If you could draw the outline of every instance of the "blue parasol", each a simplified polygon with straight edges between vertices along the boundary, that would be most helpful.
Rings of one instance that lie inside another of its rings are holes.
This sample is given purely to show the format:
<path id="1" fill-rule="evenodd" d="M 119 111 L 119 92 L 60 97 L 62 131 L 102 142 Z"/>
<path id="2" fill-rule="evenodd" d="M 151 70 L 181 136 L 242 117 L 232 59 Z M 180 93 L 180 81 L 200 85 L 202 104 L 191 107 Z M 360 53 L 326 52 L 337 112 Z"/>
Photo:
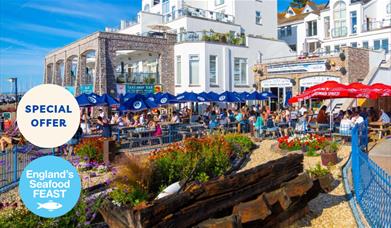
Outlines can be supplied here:
<path id="1" fill-rule="evenodd" d="M 101 97 L 101 101 L 105 103 L 106 105 L 111 106 L 115 105 L 119 105 L 119 102 L 111 96 L 107 94 L 103 94 Z"/>
<path id="2" fill-rule="evenodd" d="M 192 92 L 186 92 L 179 94 L 176 98 L 174 102 L 178 103 L 191 102 L 209 102 L 209 98 L 206 96 Z"/>
<path id="3" fill-rule="evenodd" d="M 98 106 L 102 106 L 106 105 L 103 100 L 102 97 L 94 93 L 86 94 L 84 93 L 76 97 L 76 99 L 80 107 L 87 107 Z"/>
<path id="4" fill-rule="evenodd" d="M 218 97 L 217 103 L 218 102 L 222 102 L 233 103 L 240 102 L 243 100 L 241 99 L 233 92 L 226 91 L 226 92 L 221 93 Z"/>
<path id="5" fill-rule="evenodd" d="M 157 108 L 155 107 L 159 106 L 154 102 L 150 100 L 144 96 L 140 94 L 135 94 L 134 96 L 129 98 L 128 100 L 123 103 L 121 103 L 119 110 L 122 111 L 135 111 L 133 112 L 141 111 L 147 109 Z"/>
<path id="6" fill-rule="evenodd" d="M 159 105 L 166 105 L 170 104 L 175 103 L 176 99 L 177 98 L 173 95 L 167 92 L 165 93 L 161 93 L 155 94 L 155 103 L 157 103 Z"/>

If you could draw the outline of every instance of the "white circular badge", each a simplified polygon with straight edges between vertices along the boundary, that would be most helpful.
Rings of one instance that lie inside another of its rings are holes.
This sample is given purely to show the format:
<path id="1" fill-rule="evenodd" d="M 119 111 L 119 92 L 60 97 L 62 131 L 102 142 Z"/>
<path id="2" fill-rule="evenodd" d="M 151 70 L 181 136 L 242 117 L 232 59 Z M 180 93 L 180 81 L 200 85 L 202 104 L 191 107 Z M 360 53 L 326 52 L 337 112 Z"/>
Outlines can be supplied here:
<path id="1" fill-rule="evenodd" d="M 61 146 L 70 140 L 76 132 L 79 126 L 80 120 L 80 110 L 77 102 L 74 96 L 67 90 L 61 86 L 50 84 L 43 84 L 30 89 L 21 99 L 17 109 L 17 121 L 21 134 L 30 142 L 38 147 L 47 148 L 51 148 Z"/>

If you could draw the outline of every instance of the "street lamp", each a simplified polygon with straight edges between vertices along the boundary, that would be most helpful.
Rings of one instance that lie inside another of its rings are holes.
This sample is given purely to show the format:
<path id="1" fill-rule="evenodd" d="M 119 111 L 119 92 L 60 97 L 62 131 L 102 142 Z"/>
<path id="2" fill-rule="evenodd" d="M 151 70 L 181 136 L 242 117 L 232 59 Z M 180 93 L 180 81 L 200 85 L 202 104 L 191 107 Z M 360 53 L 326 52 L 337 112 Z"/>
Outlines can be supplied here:
<path id="1" fill-rule="evenodd" d="M 15 101 L 17 105 L 18 102 L 18 93 L 17 82 L 17 78 L 15 77 L 11 77 L 13 78 L 9 78 L 8 80 L 10 83 L 14 83 L 15 91 Z"/>

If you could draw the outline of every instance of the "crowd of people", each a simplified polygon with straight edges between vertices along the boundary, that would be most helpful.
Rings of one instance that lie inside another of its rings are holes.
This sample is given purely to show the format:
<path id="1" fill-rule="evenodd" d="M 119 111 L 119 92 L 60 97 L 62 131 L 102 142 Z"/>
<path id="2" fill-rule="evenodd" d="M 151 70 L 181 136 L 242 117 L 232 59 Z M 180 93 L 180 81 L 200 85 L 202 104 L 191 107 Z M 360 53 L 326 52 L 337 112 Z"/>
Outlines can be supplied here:
<path id="1" fill-rule="evenodd" d="M 81 115 L 81 121 L 79 130 L 72 139 L 68 142 L 69 150 L 80 141 L 82 134 L 87 135 L 100 135 L 107 138 L 112 137 L 112 131 L 114 126 L 118 127 L 141 128 L 152 130 L 152 136 L 161 136 L 163 132 L 161 127 L 161 123 L 181 123 L 185 124 L 194 123 L 202 124 L 208 131 L 220 130 L 224 131 L 228 126 L 235 126 L 236 131 L 244 133 L 250 133 L 257 137 L 264 137 L 268 135 L 273 137 L 284 136 L 294 133 L 300 133 L 307 132 L 313 129 L 322 127 L 329 130 L 332 122 L 332 131 L 338 131 L 345 135 L 350 134 L 350 130 L 357 124 L 362 123 L 365 119 L 369 122 L 379 121 L 385 123 L 390 123 L 390 116 L 383 110 L 376 110 L 374 107 L 368 108 L 355 107 L 331 116 L 332 120 L 330 122 L 330 116 L 326 106 L 322 106 L 319 110 L 309 109 L 304 105 L 300 107 L 295 106 L 275 111 L 271 111 L 269 106 L 253 105 L 244 105 L 239 108 L 235 107 L 220 107 L 217 105 L 210 105 L 202 108 L 203 111 L 185 106 L 182 108 L 178 108 L 146 110 L 138 113 L 126 112 L 122 113 L 116 112 L 109 116 L 101 107 L 94 117 L 92 112 L 83 111 Z M 0 148 L 3 152 L 8 146 L 14 144 L 20 136 L 16 137 L 17 131 L 17 126 L 13 130 L 3 131 L 0 141 Z"/>

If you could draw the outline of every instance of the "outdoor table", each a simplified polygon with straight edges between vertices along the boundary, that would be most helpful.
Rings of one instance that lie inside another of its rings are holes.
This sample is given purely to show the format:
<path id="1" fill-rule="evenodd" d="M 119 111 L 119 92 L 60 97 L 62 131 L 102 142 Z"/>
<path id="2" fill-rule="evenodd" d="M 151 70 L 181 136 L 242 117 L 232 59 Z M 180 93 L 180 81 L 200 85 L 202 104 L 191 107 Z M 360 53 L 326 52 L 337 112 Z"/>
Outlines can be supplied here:
<path id="1" fill-rule="evenodd" d="M 130 137 L 132 138 L 136 138 L 139 137 L 137 138 L 147 137 L 151 137 L 151 136 L 155 131 L 155 129 L 138 128 L 135 129 L 129 132 L 130 133 Z"/>
<path id="2" fill-rule="evenodd" d="M 387 127 L 391 126 L 390 125 L 390 123 L 384 123 L 380 121 L 375 121 L 377 122 L 371 122 L 369 123 L 370 129 L 371 130 L 379 133 L 379 139 L 381 139 L 383 135 L 383 132 L 387 130 Z"/>

